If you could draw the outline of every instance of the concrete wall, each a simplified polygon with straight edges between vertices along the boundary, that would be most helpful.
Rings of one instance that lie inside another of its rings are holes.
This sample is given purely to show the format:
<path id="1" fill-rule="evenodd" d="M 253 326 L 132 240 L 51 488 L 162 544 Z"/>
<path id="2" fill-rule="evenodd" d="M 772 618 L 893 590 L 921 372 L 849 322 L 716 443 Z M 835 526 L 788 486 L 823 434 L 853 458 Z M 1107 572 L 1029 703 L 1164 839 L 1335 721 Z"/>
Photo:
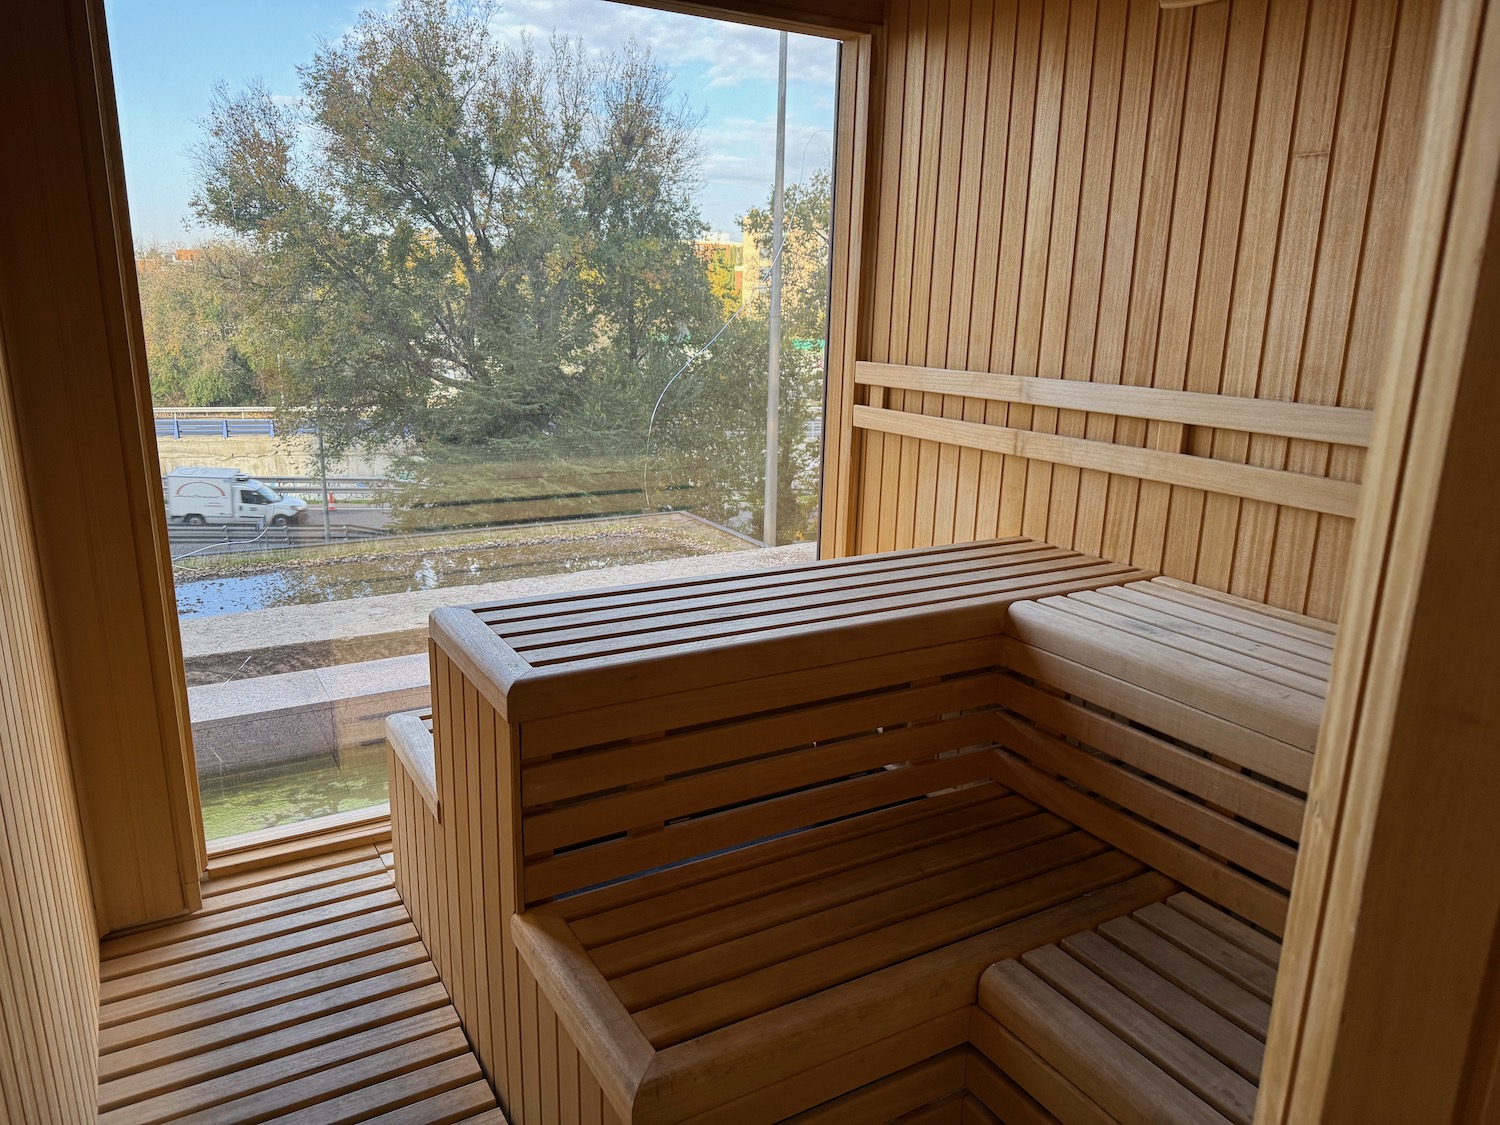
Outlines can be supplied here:
<path id="1" fill-rule="evenodd" d="M 318 473 L 315 440 L 308 435 L 295 435 L 288 438 L 261 436 L 158 438 L 159 459 L 163 474 L 184 466 L 217 466 L 238 468 L 257 476 L 312 476 Z M 328 475 L 356 477 L 388 475 L 391 459 L 352 453 L 344 457 L 329 460 Z"/>

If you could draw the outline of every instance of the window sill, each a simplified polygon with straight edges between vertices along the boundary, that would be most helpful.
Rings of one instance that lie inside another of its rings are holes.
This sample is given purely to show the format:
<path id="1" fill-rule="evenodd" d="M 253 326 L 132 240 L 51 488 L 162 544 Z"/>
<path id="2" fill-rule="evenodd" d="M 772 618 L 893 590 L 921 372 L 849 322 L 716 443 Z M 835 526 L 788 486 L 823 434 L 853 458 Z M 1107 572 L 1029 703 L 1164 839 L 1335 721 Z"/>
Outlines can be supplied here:
<path id="1" fill-rule="evenodd" d="M 227 838 L 208 843 L 206 877 L 214 878 L 349 848 L 388 841 L 391 836 L 389 804 L 382 803 L 368 808 Z"/>

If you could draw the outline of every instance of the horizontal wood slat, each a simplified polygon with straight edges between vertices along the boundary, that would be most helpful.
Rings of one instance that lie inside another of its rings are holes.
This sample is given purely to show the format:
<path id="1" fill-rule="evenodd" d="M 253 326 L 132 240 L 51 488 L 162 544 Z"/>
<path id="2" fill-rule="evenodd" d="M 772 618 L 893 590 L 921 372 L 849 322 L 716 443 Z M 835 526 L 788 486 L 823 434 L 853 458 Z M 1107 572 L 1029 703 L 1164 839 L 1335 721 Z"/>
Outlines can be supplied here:
<path id="1" fill-rule="evenodd" d="M 1359 486 L 1353 482 L 1138 447 L 875 407 L 855 406 L 852 423 L 860 429 L 966 447 L 999 454 L 1127 476 L 1350 518 L 1357 512 Z"/>
<path id="2" fill-rule="evenodd" d="M 1251 1125 L 1265 1052 L 1268 1007 L 1281 945 L 1203 900 L 1182 893 L 992 967 L 982 978 L 971 1037 L 977 1049 L 1013 1073 L 1040 1103 L 1067 1121 L 1136 1120 L 1138 1116 L 1185 1125 L 1217 1120 Z"/>
<path id="3" fill-rule="evenodd" d="M 856 364 L 857 384 L 1011 403 L 1131 417 L 1317 441 L 1363 448 L 1370 444 L 1373 410 L 1230 396 L 1189 391 L 863 362 Z"/>
<path id="4" fill-rule="evenodd" d="M 314 864 L 302 861 L 271 870 L 251 884 L 231 877 L 222 888 L 210 879 L 204 893 L 213 929 L 194 918 L 115 941 L 104 948 L 108 995 L 100 1011 L 99 1120 L 110 1125 L 173 1121 L 229 1124 L 270 1119 L 332 1122 L 377 1120 L 391 1112 L 412 1120 L 465 1121 L 497 1112 L 493 1091 L 484 1083 L 459 1022 L 406 910 L 400 906 L 345 915 L 304 929 L 296 923 L 320 914 L 319 905 L 361 903 L 373 896 L 342 897 L 347 886 L 366 886 L 374 875 L 389 893 L 392 878 L 372 846 Z M 259 920 L 268 915 L 292 924 L 272 936 Z"/>

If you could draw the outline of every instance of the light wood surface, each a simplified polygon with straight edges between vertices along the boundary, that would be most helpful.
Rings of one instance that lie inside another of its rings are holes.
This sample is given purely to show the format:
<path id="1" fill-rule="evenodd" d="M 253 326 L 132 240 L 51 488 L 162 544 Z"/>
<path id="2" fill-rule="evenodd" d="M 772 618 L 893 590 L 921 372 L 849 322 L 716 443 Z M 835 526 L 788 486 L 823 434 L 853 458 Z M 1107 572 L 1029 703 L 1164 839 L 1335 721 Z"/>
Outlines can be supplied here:
<path id="1" fill-rule="evenodd" d="M 852 423 L 859 428 L 996 453 L 1026 461 L 1040 461 L 1098 472 L 1125 476 L 1239 498 L 1282 504 L 1351 519 L 1357 509 L 1358 489 L 1353 483 L 1167 452 L 1047 434 L 1024 429 L 928 417 L 903 411 L 856 405 Z"/>
<path id="2" fill-rule="evenodd" d="M 0 1050 L 0 1117 L 8 1121 L 63 1122 L 89 1119 L 96 1080 L 98 983 L 96 933 L 80 813 L 74 790 L 66 731 L 32 529 L 31 504 L 22 470 L 8 362 L 0 347 L 0 937 L 0 1006 L 7 1043 Z"/>
<path id="3" fill-rule="evenodd" d="M 32 543 L 24 557 L 37 560 L 46 599 L 46 625 L 72 756 L 97 924 L 101 933 L 176 915 L 196 906 L 203 844 L 146 366 L 101 1 L 62 0 L 0 10 L 0 99 L 32 110 L 0 114 L 0 148 L 33 172 L 8 184 L 0 221 L 0 335 L 16 423 L 24 438 L 10 467 L 31 498 Z"/>
<path id="4" fill-rule="evenodd" d="M 1007 633 L 1017 642 L 1008 666 L 1034 682 L 1004 675 L 998 688 L 997 779 L 1275 934 L 1284 930 L 1293 879 L 1332 653 L 1331 637 L 1314 620 L 1260 611 L 1179 585 L 1150 581 L 1013 605 L 1007 614 Z"/>
<path id="5" fill-rule="evenodd" d="M 1366 448 L 1370 442 L 1372 411 L 1227 396 L 1161 388 L 1119 386 L 1001 374 L 859 362 L 856 366 L 856 384 L 1086 412 L 1120 415 L 1183 424 L 1307 439 Z"/>
<path id="6" fill-rule="evenodd" d="M 770 667 L 782 672 L 817 669 L 863 657 L 902 652 L 943 641 L 951 643 L 993 635 L 1006 605 L 1013 601 L 1112 584 L 1147 576 L 1127 566 L 1021 538 L 957 545 L 909 554 L 804 565 L 769 574 L 692 579 L 639 587 L 530 598 L 504 604 L 440 609 L 431 616 L 432 635 L 509 720 L 525 722 L 573 712 L 581 698 L 595 707 L 738 683 Z"/>
<path id="7" fill-rule="evenodd" d="M 1385 329 L 1398 309 L 1391 279 L 1400 250 L 1418 131 L 1409 126 L 1423 87 L 1436 3 L 1363 1 L 1316 10 L 1294 0 L 1167 9 L 1149 1 L 1003 6 L 891 0 L 873 71 L 870 193 L 879 218 L 868 225 L 861 267 L 866 315 L 856 412 L 883 429 L 863 431 L 848 511 L 861 552 L 1019 532 L 1330 620 L 1337 614 Z M 1115 412 L 1140 393 L 1205 408 L 1135 418 Z M 1230 481 L 1289 480 L 1285 494 L 1237 491 Z M 1296 419 L 1303 420 L 1247 433 L 1245 419 Z M 1338 419 L 1327 433 L 1307 422 Z"/>
<path id="8" fill-rule="evenodd" d="M 439 611 L 434 617 L 432 731 L 415 715 L 394 722 L 392 817 L 397 882 L 482 1063 L 508 1110 L 523 1120 L 593 1104 L 634 1120 L 675 1120 L 692 1113 L 796 1113 L 917 1061 L 898 1033 L 929 1024 L 947 1049 L 982 968 L 1025 939 L 986 935 L 1064 933 L 1079 900 L 1091 917 L 1116 899 L 1136 906 L 1171 889 L 1127 858 L 987 782 L 993 758 L 973 749 L 991 740 L 997 642 L 1006 606 L 1017 600 L 1140 580 L 1141 572 L 1020 538 L 791 568 L 779 574 L 696 579 Z M 895 972 L 903 982 L 919 962 L 952 984 L 934 997 L 929 981 L 897 1024 L 837 1038 L 833 1055 L 783 1055 L 772 1027 L 821 997 L 859 1009 L 876 977 Z M 734 1046 L 742 1031 L 772 1058 Z M 839 1078 L 836 1061 L 868 1058 Z M 567 1075 L 553 1072 L 558 1051 L 569 1059 Z"/>
<path id="9" fill-rule="evenodd" d="M 1500 169 L 1500 131 L 1490 107 L 1500 95 L 1500 31 L 1492 4 L 1433 4 L 1439 44 L 1425 103 L 1405 116 L 1424 148 L 1410 175 L 1416 205 L 1403 268 L 1387 281 L 1401 295 L 1383 386 L 1367 499 L 1351 547 L 1350 595 L 1309 808 L 1309 817 L 1268 1050 L 1259 1122 L 1423 1118 L 1469 1122 L 1493 1119 L 1497 1045 L 1494 1005 L 1500 884 L 1493 811 L 1499 792 L 1496 604 L 1492 584 L 1476 578 L 1500 565 L 1500 536 L 1486 514 L 1497 449 L 1488 429 L 1498 407 L 1492 369 L 1500 288 L 1496 185 Z"/>
<path id="10" fill-rule="evenodd" d="M 1178 1122 L 1187 1125 L 1224 1120 L 1251 1125 L 1267 1036 L 1265 1015 L 1280 953 L 1279 944 L 1200 899 L 1180 893 L 1167 900 L 992 967 L 981 981 L 973 1037 L 976 1048 L 1001 1066 L 1008 1066 L 1029 1095 L 1064 1121 Z"/>
<path id="11" fill-rule="evenodd" d="M 331 1123 L 394 1119 L 429 1122 L 503 1121 L 428 954 L 392 886 L 389 848 L 365 847 L 205 883 L 203 911 L 191 919 L 104 943 L 97 1099 L 100 1122 L 242 1122 L 276 1120 Z"/>

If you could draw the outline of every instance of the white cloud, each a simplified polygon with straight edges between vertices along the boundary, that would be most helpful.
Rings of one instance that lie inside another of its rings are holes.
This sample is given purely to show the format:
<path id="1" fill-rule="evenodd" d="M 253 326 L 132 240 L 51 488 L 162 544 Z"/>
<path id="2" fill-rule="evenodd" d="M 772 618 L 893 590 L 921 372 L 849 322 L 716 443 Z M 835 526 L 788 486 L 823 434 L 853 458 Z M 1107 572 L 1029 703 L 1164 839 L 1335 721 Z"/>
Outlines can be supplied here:
<path id="1" fill-rule="evenodd" d="M 503 4 L 493 25 L 503 38 L 514 42 L 523 31 L 542 38 L 556 31 L 583 38 L 590 48 L 604 50 L 635 36 L 675 69 L 688 64 L 703 67 L 712 86 L 736 86 L 752 76 L 774 81 L 777 67 L 777 33 L 767 29 L 597 0 L 511 0 Z M 795 34 L 790 38 L 788 70 L 794 81 L 833 85 L 835 49 L 828 41 Z"/>
<path id="2" fill-rule="evenodd" d="M 716 229 L 731 229 L 735 218 L 767 198 L 773 178 L 778 33 L 767 29 L 597 0 L 504 0 L 492 26 L 503 41 L 515 44 L 524 33 L 542 42 L 555 31 L 580 38 L 589 50 L 604 52 L 633 37 L 645 45 L 674 73 L 676 90 L 696 108 L 708 110 L 698 138 L 703 156 L 700 201 L 705 221 Z M 831 162 L 837 51 L 832 41 L 792 34 L 788 50 L 789 96 L 786 174 L 790 183 Z"/>

